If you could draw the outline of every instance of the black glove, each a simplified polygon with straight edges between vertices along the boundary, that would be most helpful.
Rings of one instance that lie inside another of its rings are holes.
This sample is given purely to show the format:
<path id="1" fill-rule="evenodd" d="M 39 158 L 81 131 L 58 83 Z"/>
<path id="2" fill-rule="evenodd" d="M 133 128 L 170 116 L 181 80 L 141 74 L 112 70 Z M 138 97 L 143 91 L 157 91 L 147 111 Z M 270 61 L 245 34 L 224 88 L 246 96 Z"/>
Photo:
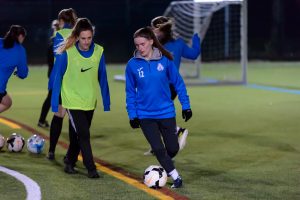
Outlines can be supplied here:
<path id="1" fill-rule="evenodd" d="M 134 129 L 141 127 L 140 126 L 140 120 L 137 118 L 133 118 L 135 119 L 130 119 L 129 123 L 130 121 L 130 126 Z"/>
<path id="2" fill-rule="evenodd" d="M 17 76 L 17 71 L 14 71 L 13 75 Z"/>
<path id="3" fill-rule="evenodd" d="M 182 110 L 182 118 L 186 120 L 184 121 L 187 122 L 192 116 L 192 110 L 190 109 L 186 109 L 188 110 Z"/>

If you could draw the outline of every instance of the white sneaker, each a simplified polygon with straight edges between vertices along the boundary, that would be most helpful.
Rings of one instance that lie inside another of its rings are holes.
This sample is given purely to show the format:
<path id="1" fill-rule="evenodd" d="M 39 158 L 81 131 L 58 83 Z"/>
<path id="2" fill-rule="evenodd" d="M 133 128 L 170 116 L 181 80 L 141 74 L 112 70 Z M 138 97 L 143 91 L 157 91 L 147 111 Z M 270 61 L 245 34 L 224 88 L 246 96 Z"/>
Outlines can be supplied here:
<path id="1" fill-rule="evenodd" d="M 181 129 L 181 130 L 178 135 L 179 151 L 180 151 L 184 148 L 186 144 L 186 140 L 188 135 L 188 129 Z"/>
<path id="2" fill-rule="evenodd" d="M 153 156 L 154 154 L 154 153 L 151 148 L 147 151 L 143 153 L 145 154 L 143 155 L 148 156 Z"/>

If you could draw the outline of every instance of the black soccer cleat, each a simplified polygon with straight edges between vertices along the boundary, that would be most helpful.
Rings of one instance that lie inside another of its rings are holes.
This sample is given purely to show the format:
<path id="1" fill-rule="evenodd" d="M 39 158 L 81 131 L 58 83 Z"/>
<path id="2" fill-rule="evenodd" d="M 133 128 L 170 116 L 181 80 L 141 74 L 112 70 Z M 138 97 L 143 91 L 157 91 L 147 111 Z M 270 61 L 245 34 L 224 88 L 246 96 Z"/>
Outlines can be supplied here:
<path id="1" fill-rule="evenodd" d="M 88 178 L 100 178 L 100 176 L 96 170 L 91 170 L 93 171 L 88 171 Z"/>
<path id="2" fill-rule="evenodd" d="M 66 173 L 71 174 L 76 174 L 77 172 L 72 165 L 66 164 L 64 170 Z"/>
<path id="3" fill-rule="evenodd" d="M 170 187 L 175 189 L 176 188 L 181 188 L 183 183 L 182 178 L 179 176 L 176 180 L 175 179 L 172 186 Z"/>
<path id="4" fill-rule="evenodd" d="M 39 127 L 44 128 L 48 128 L 49 126 L 48 120 L 47 122 L 46 120 L 43 122 L 39 121 L 38 124 Z"/>
<path id="5" fill-rule="evenodd" d="M 55 159 L 55 155 L 54 152 L 48 152 L 48 155 L 45 157 L 50 160 L 54 160 Z"/>

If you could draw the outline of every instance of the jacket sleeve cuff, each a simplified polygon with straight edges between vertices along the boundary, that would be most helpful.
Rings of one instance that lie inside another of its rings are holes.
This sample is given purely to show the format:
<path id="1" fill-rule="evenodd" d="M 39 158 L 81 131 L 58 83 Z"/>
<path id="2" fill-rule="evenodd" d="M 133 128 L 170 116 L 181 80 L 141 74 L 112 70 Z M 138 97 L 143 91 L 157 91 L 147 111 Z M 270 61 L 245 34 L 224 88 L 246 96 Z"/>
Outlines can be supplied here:
<path id="1" fill-rule="evenodd" d="M 56 112 L 54 113 L 58 112 L 58 106 L 52 106 L 52 112 Z"/>
<path id="2" fill-rule="evenodd" d="M 182 111 L 183 110 L 191 109 L 190 106 L 191 105 L 183 105 L 182 107 Z"/>
<path id="3" fill-rule="evenodd" d="M 110 111 L 110 105 L 106 105 L 105 107 L 104 105 L 104 110 L 105 112 Z"/>

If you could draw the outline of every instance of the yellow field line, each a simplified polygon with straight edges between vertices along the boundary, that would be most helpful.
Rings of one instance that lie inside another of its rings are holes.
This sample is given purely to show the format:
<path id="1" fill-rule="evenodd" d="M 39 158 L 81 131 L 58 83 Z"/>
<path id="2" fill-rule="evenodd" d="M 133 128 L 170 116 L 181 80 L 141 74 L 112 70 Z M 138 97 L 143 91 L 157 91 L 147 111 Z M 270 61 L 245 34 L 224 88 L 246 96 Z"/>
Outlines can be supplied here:
<path id="1" fill-rule="evenodd" d="M 169 200 L 173 200 L 173 198 L 158 191 L 147 187 L 147 186 L 140 182 L 132 178 L 126 176 L 121 173 L 112 170 L 98 163 L 95 163 L 97 169 L 116 178 L 125 182 L 128 184 L 133 186 L 159 199 Z M 80 156 L 77 158 L 82 161 L 82 157 Z"/>
<path id="2" fill-rule="evenodd" d="M 18 125 L 14 123 L 4 119 L 0 118 L 0 123 L 1 123 L 10 127 L 14 129 L 20 129 L 22 128 Z"/>

